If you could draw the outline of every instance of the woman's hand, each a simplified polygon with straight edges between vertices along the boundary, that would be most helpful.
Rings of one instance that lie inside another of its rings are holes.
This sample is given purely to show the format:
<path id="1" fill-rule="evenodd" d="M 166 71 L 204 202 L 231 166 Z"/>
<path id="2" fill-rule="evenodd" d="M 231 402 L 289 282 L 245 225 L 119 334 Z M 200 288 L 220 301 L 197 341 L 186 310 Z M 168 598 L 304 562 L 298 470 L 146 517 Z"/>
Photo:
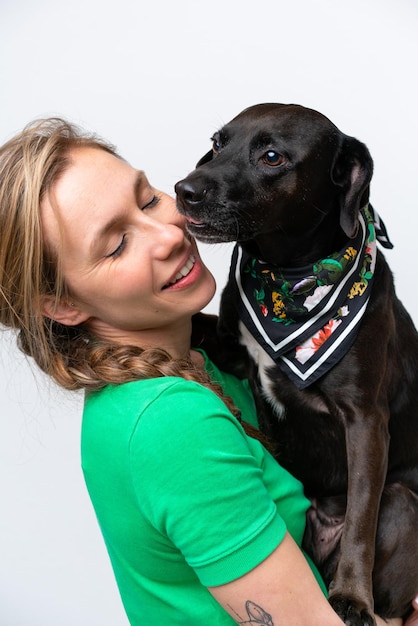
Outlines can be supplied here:
<path id="1" fill-rule="evenodd" d="M 418 626 L 418 595 L 412 603 L 414 611 L 405 622 L 403 626 Z M 401 618 L 393 618 L 388 620 L 384 620 L 376 615 L 377 626 L 397 626 L 401 626 L 402 622 Z"/>
<path id="2" fill-rule="evenodd" d="M 418 596 L 414 599 L 413 604 L 414 611 L 411 615 L 405 622 L 405 626 L 418 626 Z"/>

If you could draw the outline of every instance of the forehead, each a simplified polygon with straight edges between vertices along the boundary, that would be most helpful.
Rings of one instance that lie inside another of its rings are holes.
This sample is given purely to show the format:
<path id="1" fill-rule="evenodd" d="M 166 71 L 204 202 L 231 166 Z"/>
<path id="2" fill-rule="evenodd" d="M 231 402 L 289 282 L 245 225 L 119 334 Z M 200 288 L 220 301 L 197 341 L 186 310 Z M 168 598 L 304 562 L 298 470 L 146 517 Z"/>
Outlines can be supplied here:
<path id="1" fill-rule="evenodd" d="M 307 144 L 311 146 L 315 144 L 329 141 L 337 135 L 339 131 L 331 121 L 319 112 L 297 105 L 288 105 L 272 104 L 270 105 L 258 105 L 248 108 L 223 127 L 220 132 L 225 142 L 246 142 L 252 146 L 262 146 L 279 142 L 297 148 Z"/>
<path id="2" fill-rule="evenodd" d="M 118 203 L 122 203 L 127 192 L 132 189 L 137 173 L 129 164 L 112 154 L 100 148 L 92 147 L 78 147 L 71 150 L 68 154 L 69 165 L 55 182 L 41 203 L 41 217 L 45 239 L 48 245 L 55 247 L 63 243 L 63 239 L 71 239 L 73 231 L 86 234 L 110 212 L 118 209 Z"/>
<path id="3" fill-rule="evenodd" d="M 112 185 L 119 185 L 130 175 L 133 170 L 130 165 L 118 157 L 98 147 L 79 147 L 71 150 L 68 154 L 69 165 L 54 184 L 52 190 L 54 196 L 59 200 L 58 207 L 62 204 L 70 205 L 76 204 L 81 200 L 88 200 L 93 203 L 100 197 L 108 193 Z"/>

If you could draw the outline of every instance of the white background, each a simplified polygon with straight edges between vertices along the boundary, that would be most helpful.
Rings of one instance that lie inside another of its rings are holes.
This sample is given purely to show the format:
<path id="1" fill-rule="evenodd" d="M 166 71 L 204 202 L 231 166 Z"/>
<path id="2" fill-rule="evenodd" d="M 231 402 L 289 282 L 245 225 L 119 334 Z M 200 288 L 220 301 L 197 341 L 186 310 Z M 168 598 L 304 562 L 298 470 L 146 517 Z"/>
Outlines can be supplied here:
<path id="1" fill-rule="evenodd" d="M 110 139 L 133 165 L 145 169 L 154 185 L 170 193 L 177 179 L 182 178 L 210 147 L 210 134 L 248 105 L 266 101 L 303 104 L 326 114 L 342 131 L 365 141 L 375 159 L 372 201 L 385 222 L 396 249 L 385 253 L 394 271 L 399 295 L 418 322 L 415 269 L 418 185 L 417 164 L 417 119 L 418 5 L 415 0 L 294 0 L 290 2 L 243 0 L 117 0 L 0 0 L 0 140 L 1 144 L 36 116 L 63 115 Z M 0 626 L 122 626 L 127 625 L 102 541 L 84 486 L 79 465 L 80 396 L 66 394 L 35 374 L 16 350 L 8 333 L 2 333 L 0 343 Z M 204 248 L 204 255 L 221 288 L 226 279 L 230 246 Z M 217 311 L 218 298 L 208 309 Z"/>

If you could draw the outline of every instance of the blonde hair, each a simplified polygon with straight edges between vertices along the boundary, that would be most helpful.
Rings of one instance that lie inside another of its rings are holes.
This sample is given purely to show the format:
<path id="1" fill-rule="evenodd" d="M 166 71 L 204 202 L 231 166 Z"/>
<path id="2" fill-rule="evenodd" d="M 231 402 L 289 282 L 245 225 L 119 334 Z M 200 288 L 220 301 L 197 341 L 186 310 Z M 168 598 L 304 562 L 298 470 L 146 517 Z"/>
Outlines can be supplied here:
<path id="1" fill-rule="evenodd" d="M 78 127 L 60 118 L 48 118 L 34 122 L 0 148 L 0 324 L 15 331 L 20 349 L 34 360 L 41 369 L 65 389 L 99 389 L 108 384 L 119 384 L 141 379 L 165 376 L 178 376 L 201 383 L 219 395 L 234 414 L 239 414 L 231 400 L 223 394 L 222 388 L 211 381 L 206 372 L 194 366 L 191 360 L 174 360 L 162 349 L 145 350 L 132 346 L 121 346 L 92 339 L 83 327 L 68 327 L 43 316 L 41 304 L 44 296 L 54 297 L 57 303 L 66 293 L 65 283 L 59 269 L 59 259 L 45 247 L 40 218 L 40 207 L 42 199 L 69 164 L 69 151 L 75 147 L 86 146 L 97 147 L 118 156 L 114 147 L 96 135 L 83 132 Z"/>
<path id="2" fill-rule="evenodd" d="M 65 329 L 53 323 L 42 315 L 41 305 L 44 295 L 53 296 L 58 301 L 65 292 L 65 286 L 59 271 L 59 263 L 45 247 L 40 216 L 40 205 L 44 196 L 68 165 L 68 152 L 75 146 L 96 146 L 113 153 L 115 148 L 93 135 L 84 134 L 75 126 L 59 118 L 49 118 L 34 122 L 0 148 L 0 323 L 18 332 L 18 346 L 28 355 L 34 358 L 39 367 L 67 388 L 76 388 L 56 372 L 53 362 L 62 346 L 62 338 L 58 342 L 58 336 L 66 333 Z"/>

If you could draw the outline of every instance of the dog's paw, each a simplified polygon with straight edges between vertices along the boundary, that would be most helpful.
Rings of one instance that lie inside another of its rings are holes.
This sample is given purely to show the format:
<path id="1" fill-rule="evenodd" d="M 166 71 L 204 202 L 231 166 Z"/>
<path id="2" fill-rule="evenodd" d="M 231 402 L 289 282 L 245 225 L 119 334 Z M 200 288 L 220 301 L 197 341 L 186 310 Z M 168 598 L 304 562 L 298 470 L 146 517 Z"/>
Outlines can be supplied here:
<path id="1" fill-rule="evenodd" d="M 373 613 L 359 604 L 355 599 L 338 595 L 329 597 L 329 601 L 334 610 L 347 626 L 376 626 L 375 619 Z"/>

